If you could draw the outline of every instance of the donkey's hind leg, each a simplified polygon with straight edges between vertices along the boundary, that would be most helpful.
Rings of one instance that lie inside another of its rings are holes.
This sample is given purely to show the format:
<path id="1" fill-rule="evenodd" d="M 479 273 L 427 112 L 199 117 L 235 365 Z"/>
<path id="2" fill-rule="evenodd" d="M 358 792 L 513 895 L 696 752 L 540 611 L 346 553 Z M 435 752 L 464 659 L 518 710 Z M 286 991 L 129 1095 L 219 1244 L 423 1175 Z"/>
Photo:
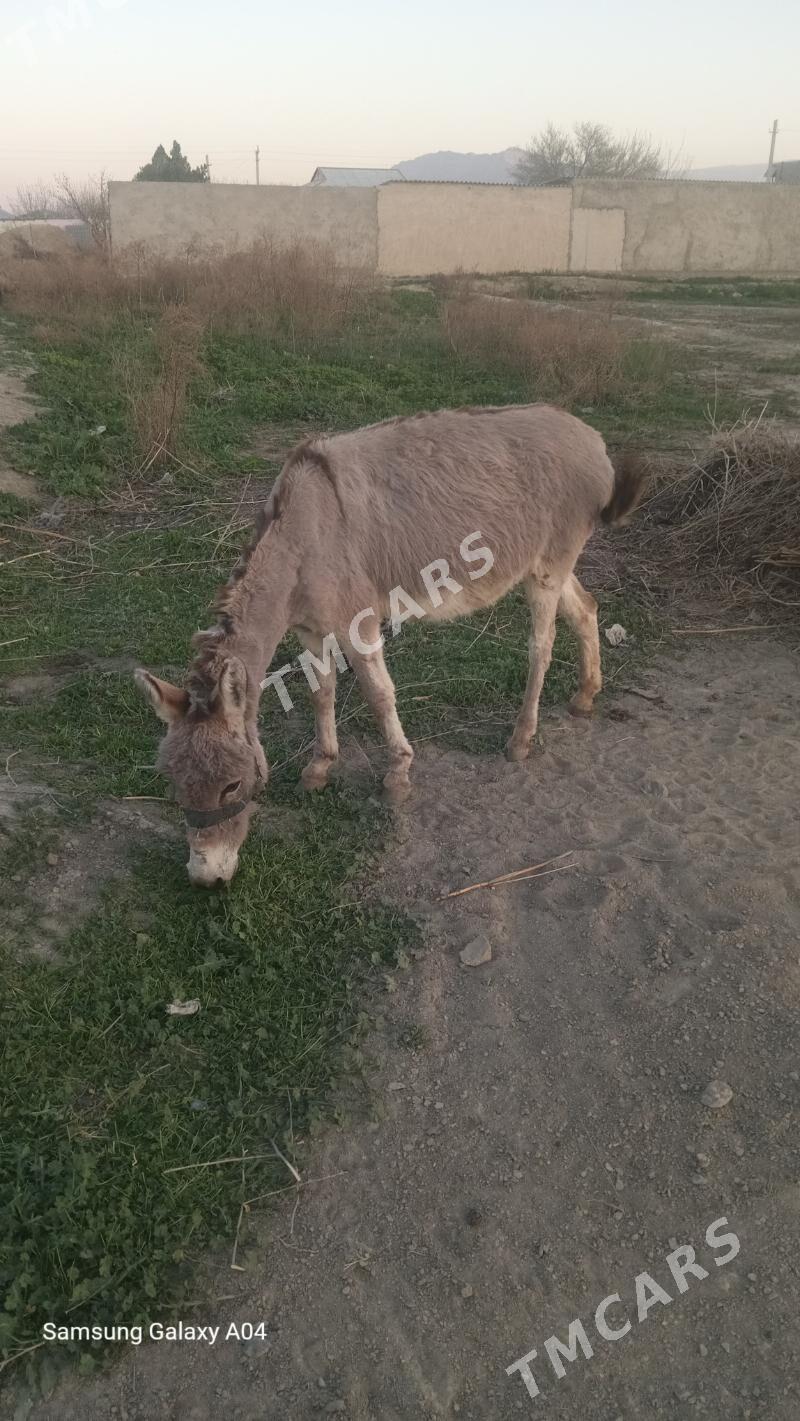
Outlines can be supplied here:
<path id="1" fill-rule="evenodd" d="M 569 705 L 570 714 L 580 716 L 591 716 L 594 698 L 602 688 L 600 648 L 597 614 L 597 604 L 593 596 L 581 585 L 573 573 L 567 579 L 562 588 L 557 611 L 571 624 L 579 642 L 579 687 Z"/>
<path id="2" fill-rule="evenodd" d="M 315 739 L 313 757 L 301 772 L 301 782 L 305 790 L 319 790 L 326 786 L 331 768 L 339 753 L 335 718 L 336 664 L 333 657 L 324 657 L 322 639 L 306 632 L 298 632 L 298 636 L 307 651 L 313 654 L 315 661 L 313 668 L 318 688 L 311 693 L 315 720 Z M 328 664 L 329 670 L 323 671 L 319 663 Z"/>
<path id="3" fill-rule="evenodd" d="M 540 695 L 545 675 L 550 663 L 555 632 L 555 618 L 561 589 L 543 586 L 531 576 L 523 581 L 531 612 L 532 624 L 528 642 L 529 656 L 529 671 L 523 701 L 513 733 L 507 745 L 507 757 L 514 762 L 524 760 L 528 755 L 531 741 L 537 730 Z"/>
<path id="4" fill-rule="evenodd" d="M 357 679 L 389 749 L 390 767 L 383 781 L 387 797 L 391 803 L 401 803 L 410 793 L 409 770 L 415 754 L 406 738 L 396 710 L 395 689 L 385 664 L 382 651 L 377 643 L 379 628 L 376 618 L 374 626 L 365 620 L 361 622 L 360 636 L 363 645 L 373 641 L 373 648 L 366 654 L 351 647 L 350 656 Z"/>

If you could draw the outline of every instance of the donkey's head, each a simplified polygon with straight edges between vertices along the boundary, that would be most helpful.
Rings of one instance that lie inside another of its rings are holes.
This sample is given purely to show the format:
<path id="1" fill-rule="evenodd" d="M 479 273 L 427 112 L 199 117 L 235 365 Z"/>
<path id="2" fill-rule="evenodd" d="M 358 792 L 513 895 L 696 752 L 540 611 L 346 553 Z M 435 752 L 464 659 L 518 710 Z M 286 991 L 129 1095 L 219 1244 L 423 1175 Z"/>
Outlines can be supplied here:
<path id="1" fill-rule="evenodd" d="M 205 658 L 201 674 L 194 674 L 186 691 L 139 669 L 134 676 L 168 730 L 159 749 L 158 766 L 173 782 L 177 800 L 184 810 L 190 853 L 188 868 L 191 883 L 202 887 L 230 881 L 236 871 L 240 847 L 246 836 L 254 807 L 252 799 L 267 779 L 268 766 L 256 732 L 255 720 L 248 721 L 248 673 L 242 661 L 233 656 L 218 655 Z"/>

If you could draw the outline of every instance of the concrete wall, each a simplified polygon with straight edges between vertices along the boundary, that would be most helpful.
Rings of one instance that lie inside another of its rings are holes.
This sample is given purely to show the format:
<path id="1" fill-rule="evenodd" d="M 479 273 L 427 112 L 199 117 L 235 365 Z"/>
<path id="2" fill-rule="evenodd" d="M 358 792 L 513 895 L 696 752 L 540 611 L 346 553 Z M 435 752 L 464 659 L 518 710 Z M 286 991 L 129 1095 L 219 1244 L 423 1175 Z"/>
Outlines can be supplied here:
<path id="1" fill-rule="evenodd" d="M 621 208 L 583 208 L 572 206 L 572 219 L 569 256 L 569 270 L 573 272 L 614 272 L 622 270 L 623 247 L 625 234 L 625 211 Z"/>
<path id="2" fill-rule="evenodd" d="M 171 255 L 182 253 L 191 245 L 231 248 L 246 246 L 262 236 L 277 242 L 316 241 L 332 246 L 346 265 L 376 267 L 377 258 L 377 189 L 287 186 L 254 186 L 227 184 L 110 182 L 109 187 L 113 243 L 117 251 L 133 243 L 143 244 L 152 250 Z"/>
<path id="3" fill-rule="evenodd" d="M 719 275 L 723 273 L 787 274 L 800 272 L 800 189 L 773 184 L 678 181 L 651 182 L 592 180 L 573 184 L 573 240 L 569 270 L 622 271 L 626 273 Z M 597 261 L 586 262 L 587 249 Z"/>
<path id="4" fill-rule="evenodd" d="M 472 184 L 392 183 L 378 189 L 378 271 L 389 276 L 418 276 L 467 272 L 564 271 L 568 263 L 571 198 L 570 188 L 529 188 Z"/>
<path id="5" fill-rule="evenodd" d="M 560 188 L 521 188 L 474 184 L 394 183 L 373 189 L 210 184 L 110 183 L 112 234 L 117 251 L 134 242 L 175 255 L 192 245 L 242 246 L 263 235 L 276 241 L 315 240 L 331 245 L 343 263 L 370 268 L 389 276 L 423 276 L 461 271 L 490 274 L 514 271 L 582 272 L 673 275 L 800 274 L 800 185 L 675 181 L 653 182 L 591 180 Z"/>

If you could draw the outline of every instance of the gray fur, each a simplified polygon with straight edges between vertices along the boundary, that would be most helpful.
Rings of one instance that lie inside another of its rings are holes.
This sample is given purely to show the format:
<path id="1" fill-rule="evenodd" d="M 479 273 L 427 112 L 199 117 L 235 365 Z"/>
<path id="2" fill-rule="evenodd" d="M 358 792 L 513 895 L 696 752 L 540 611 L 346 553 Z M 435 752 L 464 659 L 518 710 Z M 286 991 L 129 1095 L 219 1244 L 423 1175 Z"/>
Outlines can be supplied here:
<path id="1" fill-rule="evenodd" d="M 161 752 L 161 765 L 175 780 L 179 801 L 197 810 L 216 808 L 228 780 L 241 779 L 248 794 L 266 769 L 256 730 L 260 686 L 281 637 L 293 628 L 306 648 L 319 655 L 323 638 L 333 633 L 351 663 L 389 747 L 390 767 L 384 783 L 392 800 L 405 798 L 412 753 L 397 716 L 393 688 L 380 649 L 365 654 L 351 634 L 352 619 L 366 607 L 374 610 L 359 626 L 360 642 L 373 644 L 389 611 L 391 589 L 399 586 L 437 620 L 447 620 L 491 605 L 521 582 L 531 605 L 530 671 L 523 704 L 507 751 L 512 759 L 524 759 L 537 725 L 539 693 L 550 657 L 557 610 L 571 622 L 580 642 L 580 681 L 570 709 L 587 715 L 601 684 L 596 604 L 573 575 L 574 562 L 605 512 L 607 522 L 623 518 L 633 505 L 642 485 L 627 463 L 624 478 L 618 481 L 600 434 L 576 418 L 548 405 L 530 405 L 444 411 L 391 420 L 355 431 L 311 440 L 291 453 L 257 522 L 256 534 L 218 600 L 219 624 L 194 638 L 198 651 L 190 676 L 188 710 L 172 695 L 167 715 L 157 680 L 145 674 L 140 681 L 169 727 Z M 307 788 L 322 788 L 337 754 L 334 669 L 315 691 L 316 746 L 302 779 Z M 192 854 L 212 872 L 222 853 L 228 867 L 246 833 L 249 813 L 197 835 Z M 490 572 L 472 581 L 459 551 L 462 541 L 477 530 L 495 560 Z M 443 593 L 442 605 L 434 606 L 420 570 L 443 558 L 463 591 Z M 198 869 L 196 882 L 212 881 Z"/>

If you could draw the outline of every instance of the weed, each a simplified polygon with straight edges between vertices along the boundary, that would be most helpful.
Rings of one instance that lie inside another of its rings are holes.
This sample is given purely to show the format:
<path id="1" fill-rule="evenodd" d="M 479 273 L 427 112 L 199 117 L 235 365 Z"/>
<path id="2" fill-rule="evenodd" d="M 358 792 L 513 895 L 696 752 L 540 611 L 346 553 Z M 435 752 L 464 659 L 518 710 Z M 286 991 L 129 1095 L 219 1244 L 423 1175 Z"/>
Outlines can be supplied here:
<path id="1" fill-rule="evenodd" d="M 154 330 L 155 362 L 153 370 L 148 372 L 142 364 L 132 361 L 128 352 L 116 361 L 116 369 L 125 390 L 136 435 L 138 450 L 143 460 L 142 472 L 162 464 L 169 455 L 178 453 L 180 449 L 190 381 L 199 377 L 204 370 L 199 354 L 204 332 L 201 322 L 183 306 L 166 307 Z"/>
<path id="2" fill-rule="evenodd" d="M 604 316 L 544 308 L 529 301 L 467 295 L 447 302 L 443 309 L 443 320 L 449 342 L 458 355 L 488 354 L 521 375 L 531 390 L 569 405 L 581 401 L 596 404 L 623 396 L 636 400 L 670 374 L 670 355 L 668 347 L 651 342 L 638 345 L 620 322 L 615 322 L 610 312 Z"/>

